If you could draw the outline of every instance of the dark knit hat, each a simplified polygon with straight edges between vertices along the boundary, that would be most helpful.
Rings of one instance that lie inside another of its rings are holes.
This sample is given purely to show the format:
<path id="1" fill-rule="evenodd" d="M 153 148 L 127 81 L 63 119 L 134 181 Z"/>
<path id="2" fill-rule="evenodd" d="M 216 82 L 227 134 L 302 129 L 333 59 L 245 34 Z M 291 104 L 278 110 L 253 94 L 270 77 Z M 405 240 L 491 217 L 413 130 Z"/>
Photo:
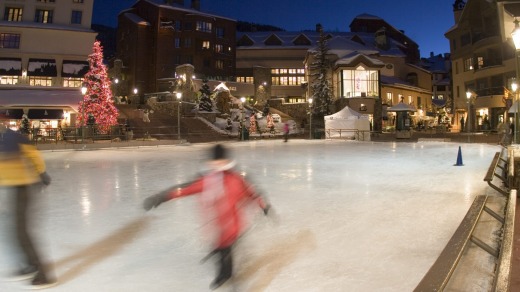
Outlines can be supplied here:
<path id="1" fill-rule="evenodd" d="M 227 150 L 221 144 L 217 144 L 212 148 L 211 155 L 211 159 L 214 160 L 227 159 Z"/>

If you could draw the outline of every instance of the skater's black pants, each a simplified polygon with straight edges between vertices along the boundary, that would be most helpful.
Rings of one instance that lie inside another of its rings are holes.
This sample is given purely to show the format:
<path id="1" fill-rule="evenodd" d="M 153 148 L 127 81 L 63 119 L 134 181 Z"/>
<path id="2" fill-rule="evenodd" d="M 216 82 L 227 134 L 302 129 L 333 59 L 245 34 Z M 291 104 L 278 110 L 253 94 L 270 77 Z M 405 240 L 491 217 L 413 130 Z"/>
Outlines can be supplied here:
<path id="1" fill-rule="evenodd" d="M 38 269 L 38 271 L 45 274 L 44 270 L 33 241 L 28 231 L 29 221 L 29 209 L 31 205 L 31 191 L 33 186 L 29 185 L 23 185 L 14 187 L 15 192 L 16 220 L 16 236 L 17 242 L 26 258 L 26 265 L 34 267 Z"/>
<path id="2" fill-rule="evenodd" d="M 228 246 L 230 247 L 220 248 L 216 250 L 220 258 L 219 259 L 219 270 L 217 278 L 217 280 L 222 280 L 231 278 L 232 274 L 232 246 Z"/>

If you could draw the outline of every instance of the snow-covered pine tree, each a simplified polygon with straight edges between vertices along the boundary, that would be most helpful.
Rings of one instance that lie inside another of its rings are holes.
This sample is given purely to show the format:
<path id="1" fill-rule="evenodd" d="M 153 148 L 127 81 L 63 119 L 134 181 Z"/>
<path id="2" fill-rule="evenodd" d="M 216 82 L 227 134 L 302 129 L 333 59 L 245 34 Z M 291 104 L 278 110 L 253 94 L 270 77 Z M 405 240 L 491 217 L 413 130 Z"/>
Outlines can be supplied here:
<path id="1" fill-rule="evenodd" d="M 78 111 L 79 111 L 77 127 L 85 126 L 91 115 L 90 121 L 94 120 L 100 133 L 107 133 L 110 129 L 110 127 L 117 124 L 118 111 L 113 102 L 111 87 L 111 82 L 107 74 L 107 69 L 103 62 L 103 51 L 99 41 L 95 40 L 93 47 L 93 52 L 88 56 L 89 66 L 89 71 L 85 75 L 83 79 L 83 85 L 88 89 L 79 105 Z"/>
<path id="2" fill-rule="evenodd" d="M 327 37 L 324 35 L 323 30 L 320 30 L 320 34 L 316 49 L 311 53 L 313 57 L 313 61 L 310 66 L 311 78 L 313 79 L 311 85 L 311 92 L 313 99 L 313 114 L 322 117 L 322 116 L 331 114 L 330 109 L 332 102 L 332 92 L 328 75 L 328 72 L 330 68 L 330 64 L 326 57 L 328 52 L 327 41 Z"/>
<path id="3" fill-rule="evenodd" d="M 207 78 L 202 80 L 203 83 L 201 88 L 199 91 L 201 94 L 199 104 L 199 111 L 213 112 L 213 103 L 210 96 L 211 92 L 210 88 L 207 83 L 208 82 Z"/>

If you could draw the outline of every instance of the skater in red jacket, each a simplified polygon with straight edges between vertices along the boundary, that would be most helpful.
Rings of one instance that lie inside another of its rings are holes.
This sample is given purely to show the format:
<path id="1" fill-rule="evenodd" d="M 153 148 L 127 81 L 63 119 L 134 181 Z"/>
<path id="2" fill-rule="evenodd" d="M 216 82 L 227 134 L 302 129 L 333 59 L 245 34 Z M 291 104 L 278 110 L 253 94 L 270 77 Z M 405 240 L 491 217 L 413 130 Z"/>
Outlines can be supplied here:
<path id="1" fill-rule="evenodd" d="M 247 182 L 242 176 L 233 170 L 234 162 L 228 158 L 226 149 L 220 143 L 212 148 L 212 156 L 208 163 L 209 171 L 190 183 L 174 187 L 145 199 L 144 204 L 145 210 L 149 210 L 168 200 L 199 193 L 200 202 L 203 209 L 202 213 L 210 223 L 214 223 L 212 227 L 216 234 L 214 245 L 215 249 L 209 255 L 218 254 L 220 267 L 217 277 L 211 284 L 212 289 L 218 288 L 232 276 L 232 247 L 243 230 L 242 206 L 248 202 L 256 202 L 267 216 L 270 207 L 261 196 L 256 193 L 252 185 Z"/>

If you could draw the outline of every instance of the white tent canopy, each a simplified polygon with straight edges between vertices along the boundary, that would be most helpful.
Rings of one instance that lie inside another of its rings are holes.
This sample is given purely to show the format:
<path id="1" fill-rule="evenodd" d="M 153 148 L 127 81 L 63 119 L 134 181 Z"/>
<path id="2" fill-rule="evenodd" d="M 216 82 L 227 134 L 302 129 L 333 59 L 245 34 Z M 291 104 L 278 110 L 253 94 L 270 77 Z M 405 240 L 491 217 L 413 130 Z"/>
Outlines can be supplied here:
<path id="1" fill-rule="evenodd" d="M 370 140 L 370 123 L 368 115 L 362 114 L 353 110 L 347 106 L 340 111 L 331 115 L 324 116 L 325 128 L 327 138 L 352 138 L 362 140 Z"/>

